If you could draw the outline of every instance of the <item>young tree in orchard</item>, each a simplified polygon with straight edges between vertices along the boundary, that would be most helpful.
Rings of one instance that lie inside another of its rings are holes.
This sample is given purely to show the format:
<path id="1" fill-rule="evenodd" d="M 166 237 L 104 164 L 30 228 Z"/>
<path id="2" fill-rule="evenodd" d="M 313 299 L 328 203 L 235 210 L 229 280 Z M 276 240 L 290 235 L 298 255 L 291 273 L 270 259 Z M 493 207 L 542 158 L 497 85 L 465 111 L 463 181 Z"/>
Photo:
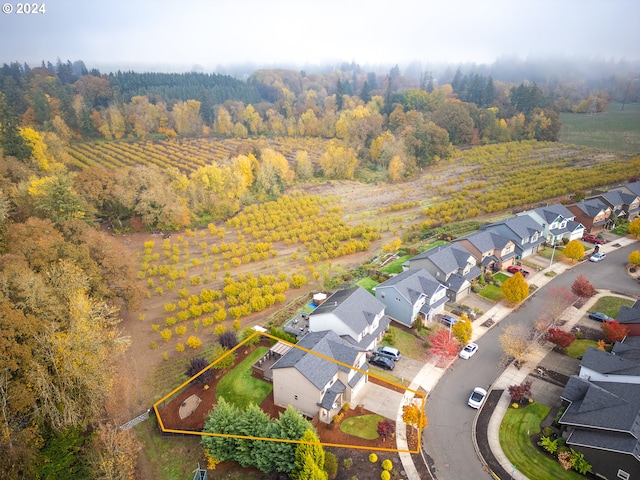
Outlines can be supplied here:
<path id="1" fill-rule="evenodd" d="M 463 313 L 460 318 L 459 322 L 452 326 L 452 335 L 459 341 L 461 345 L 465 345 L 471 340 L 473 328 L 472 323 L 466 314 L 467 313 Z"/>
<path id="2" fill-rule="evenodd" d="M 506 280 L 502 285 L 502 292 L 507 300 L 512 303 L 518 303 L 526 299 L 529 293 L 529 286 L 520 272 L 518 272 Z"/>
<path id="3" fill-rule="evenodd" d="M 563 251 L 563 254 L 565 257 L 575 261 L 583 259 L 585 253 L 584 246 L 580 241 L 576 239 L 569 242 L 565 247 Z"/>
<path id="4" fill-rule="evenodd" d="M 578 297 L 582 299 L 590 298 L 594 296 L 597 292 L 595 288 L 587 278 L 583 275 L 579 275 L 573 283 L 571 287 L 571 291 Z"/>
<path id="5" fill-rule="evenodd" d="M 602 329 L 606 339 L 610 342 L 614 342 L 621 341 L 629 334 L 629 330 L 627 326 L 619 323 L 616 319 L 612 321 L 608 321 L 602 322 Z"/>
<path id="6" fill-rule="evenodd" d="M 636 237 L 640 237 L 640 217 L 638 217 L 635 219 L 629 224 L 628 229 L 628 233 Z"/>

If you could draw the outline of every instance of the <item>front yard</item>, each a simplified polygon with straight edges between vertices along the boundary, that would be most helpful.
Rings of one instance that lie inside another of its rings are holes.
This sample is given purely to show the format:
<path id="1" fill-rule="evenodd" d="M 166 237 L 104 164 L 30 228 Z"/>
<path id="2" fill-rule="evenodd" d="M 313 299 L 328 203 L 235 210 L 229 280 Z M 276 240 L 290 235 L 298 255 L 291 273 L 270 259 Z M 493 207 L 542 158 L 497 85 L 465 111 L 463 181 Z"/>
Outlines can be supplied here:
<path id="1" fill-rule="evenodd" d="M 565 471 L 557 461 L 542 453 L 533 443 L 532 437 L 540 431 L 540 424 L 550 411 L 549 407 L 538 403 L 534 403 L 518 409 L 508 408 L 500 428 L 499 436 L 501 447 L 512 465 L 531 480 L 545 480 L 549 479 L 562 480 L 578 480 L 585 478 L 581 475 L 571 470 Z"/>
<path id="2" fill-rule="evenodd" d="M 621 306 L 632 306 L 635 301 L 628 299 L 615 296 L 604 296 L 599 299 L 589 310 L 591 312 L 601 312 L 615 319 L 617 315 Z"/>

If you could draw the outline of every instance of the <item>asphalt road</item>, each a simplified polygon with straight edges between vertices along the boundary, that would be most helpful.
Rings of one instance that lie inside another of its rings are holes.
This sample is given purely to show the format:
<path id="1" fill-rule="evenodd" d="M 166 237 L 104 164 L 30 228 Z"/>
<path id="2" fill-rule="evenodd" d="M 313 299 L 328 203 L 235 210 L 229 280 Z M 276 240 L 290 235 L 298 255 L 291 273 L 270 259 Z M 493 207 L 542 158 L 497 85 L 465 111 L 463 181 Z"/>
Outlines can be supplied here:
<path id="1" fill-rule="evenodd" d="M 505 318 L 494 328 L 478 340 L 479 350 L 470 360 L 457 359 L 429 395 L 425 410 L 429 423 L 424 433 L 424 448 L 430 459 L 433 474 L 437 480 L 451 480 L 493 478 L 483 468 L 473 447 L 471 430 L 474 417 L 477 411 L 467 406 L 467 399 L 476 385 L 488 389 L 505 368 L 501 363 L 503 354 L 498 339 L 508 325 L 533 321 L 544 309 L 544 291 L 552 286 L 570 287 L 579 274 L 585 275 L 597 289 L 604 289 L 636 297 L 640 294 L 640 285 L 621 270 L 630 252 L 638 248 L 638 243 L 607 253 L 607 259 L 597 263 L 587 261 L 556 277 L 527 300 L 523 306 Z"/>

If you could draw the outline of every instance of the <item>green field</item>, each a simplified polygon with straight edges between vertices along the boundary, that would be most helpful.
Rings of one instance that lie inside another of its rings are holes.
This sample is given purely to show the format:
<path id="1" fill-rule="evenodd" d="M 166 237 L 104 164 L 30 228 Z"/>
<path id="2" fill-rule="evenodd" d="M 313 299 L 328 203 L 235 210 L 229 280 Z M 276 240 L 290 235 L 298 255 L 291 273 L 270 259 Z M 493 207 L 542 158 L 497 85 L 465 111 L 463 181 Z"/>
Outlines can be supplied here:
<path id="1" fill-rule="evenodd" d="M 560 133 L 560 143 L 571 144 L 630 154 L 640 154 L 640 104 L 625 104 L 623 111 L 621 103 L 610 104 L 606 112 L 594 115 L 565 113 L 560 113 L 560 119 L 562 126 Z"/>

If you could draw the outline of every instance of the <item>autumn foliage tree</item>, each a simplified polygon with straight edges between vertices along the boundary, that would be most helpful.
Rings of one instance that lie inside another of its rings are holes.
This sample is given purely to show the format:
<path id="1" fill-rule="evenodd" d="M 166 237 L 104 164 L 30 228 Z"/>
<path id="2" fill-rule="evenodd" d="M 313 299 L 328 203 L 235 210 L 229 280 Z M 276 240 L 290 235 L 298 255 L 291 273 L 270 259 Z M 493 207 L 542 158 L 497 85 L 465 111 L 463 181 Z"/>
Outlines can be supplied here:
<path id="1" fill-rule="evenodd" d="M 602 322 L 602 329 L 606 339 L 610 342 L 614 342 L 621 341 L 629 334 L 629 330 L 627 326 L 619 323 L 616 319 L 612 321 L 608 321 Z"/>
<path id="2" fill-rule="evenodd" d="M 409 404 L 404 406 L 403 409 L 402 419 L 406 424 L 411 426 L 415 429 L 419 429 L 420 430 L 426 428 L 428 424 L 428 421 L 426 416 L 420 407 L 415 401 Z"/>
<path id="3" fill-rule="evenodd" d="M 573 333 L 564 331 L 560 329 L 554 328 L 550 328 L 547 333 L 547 339 L 548 341 L 565 349 L 571 345 L 576 338 Z"/>
<path id="4" fill-rule="evenodd" d="M 463 313 L 460 318 L 458 322 L 452 326 L 452 335 L 459 341 L 461 345 L 465 345 L 471 340 L 473 328 L 472 323 L 466 314 L 467 313 Z"/>
<path id="5" fill-rule="evenodd" d="M 499 338 L 500 343 L 506 356 L 514 358 L 517 365 L 524 363 L 528 358 L 531 347 L 531 335 L 529 330 L 523 325 L 509 325 L 504 332 Z"/>
<path id="6" fill-rule="evenodd" d="M 636 265 L 640 265 L 640 250 L 634 250 L 628 255 L 628 259 L 631 264 Z"/>
<path id="7" fill-rule="evenodd" d="M 584 246 L 580 241 L 576 239 L 569 242 L 565 247 L 563 251 L 563 255 L 567 258 L 574 260 L 581 260 L 584 256 L 585 251 Z"/>
<path id="8" fill-rule="evenodd" d="M 430 338 L 431 348 L 430 350 L 432 354 L 442 356 L 445 360 L 458 354 L 460 347 L 460 342 L 454 337 L 450 336 L 448 329 L 438 329 Z"/>
<path id="9" fill-rule="evenodd" d="M 526 299 L 529 294 L 529 286 L 520 272 L 518 272 L 506 280 L 502 285 L 502 292 L 507 300 L 512 303 L 518 303 Z"/>
<path id="10" fill-rule="evenodd" d="M 571 287 L 571 291 L 578 297 L 584 299 L 593 297 L 597 292 L 597 291 L 591 282 L 583 275 L 579 275 L 573 283 Z"/>
<path id="11" fill-rule="evenodd" d="M 509 394 L 513 402 L 521 403 L 523 401 L 531 397 L 531 387 L 532 383 L 531 380 L 528 380 L 523 383 L 519 385 L 510 385 L 508 388 Z"/>
<path id="12" fill-rule="evenodd" d="M 628 227 L 628 233 L 636 237 L 640 237 L 640 217 L 638 217 L 631 222 Z"/>

